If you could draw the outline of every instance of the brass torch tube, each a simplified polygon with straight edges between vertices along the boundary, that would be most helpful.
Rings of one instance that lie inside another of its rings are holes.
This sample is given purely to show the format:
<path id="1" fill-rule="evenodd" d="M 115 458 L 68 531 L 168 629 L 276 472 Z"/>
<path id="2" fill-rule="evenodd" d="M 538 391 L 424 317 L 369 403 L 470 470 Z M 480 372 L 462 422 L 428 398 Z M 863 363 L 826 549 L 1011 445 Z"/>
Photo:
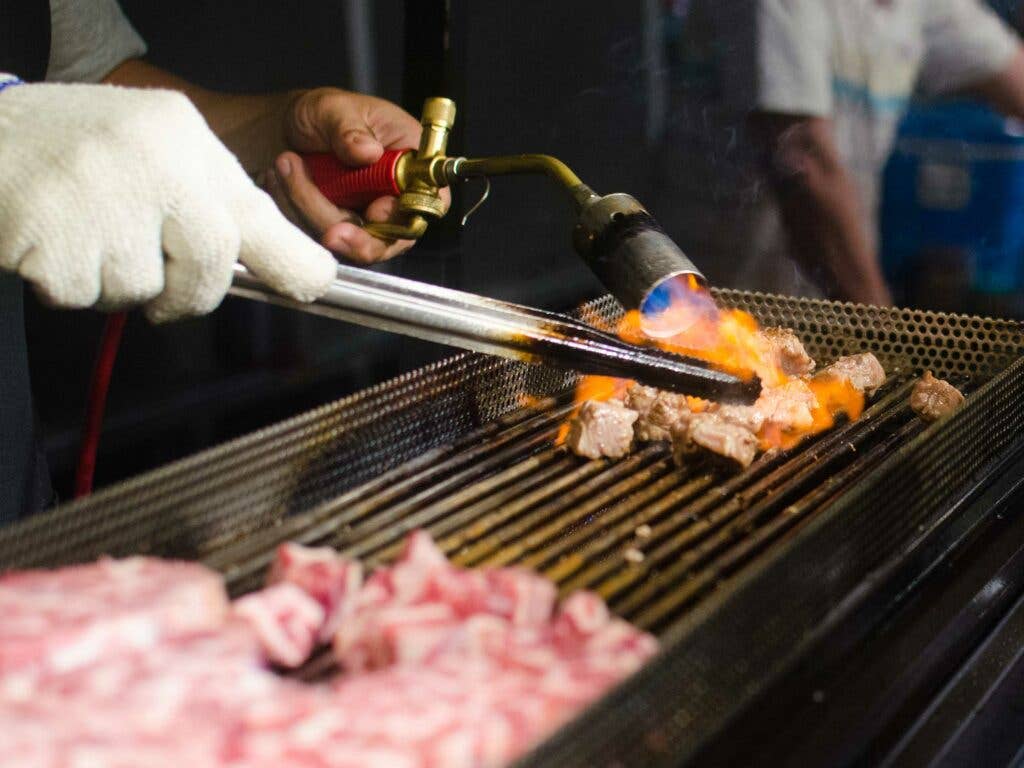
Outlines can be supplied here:
<path id="1" fill-rule="evenodd" d="M 423 215 L 415 214 L 408 217 L 407 224 L 383 222 L 385 223 L 371 222 L 365 225 L 365 229 L 376 237 L 387 241 L 404 240 L 417 240 L 426 233 L 428 226 L 428 221 Z"/>
<path id="2" fill-rule="evenodd" d="M 578 207 L 596 195 L 566 164 L 552 156 L 540 154 L 523 154 L 508 156 L 498 156 L 474 159 L 459 158 L 444 167 L 448 173 L 462 179 L 491 176 L 521 174 L 543 174 L 553 179 L 569 192 Z"/>

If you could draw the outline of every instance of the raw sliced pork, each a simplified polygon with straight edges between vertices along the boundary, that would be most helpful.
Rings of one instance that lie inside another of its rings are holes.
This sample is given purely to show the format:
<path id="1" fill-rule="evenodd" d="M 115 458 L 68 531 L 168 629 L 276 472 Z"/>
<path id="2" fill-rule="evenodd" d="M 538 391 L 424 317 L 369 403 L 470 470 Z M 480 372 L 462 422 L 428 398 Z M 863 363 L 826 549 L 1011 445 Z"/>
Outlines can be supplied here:
<path id="1" fill-rule="evenodd" d="M 220 578 L 199 566 L 138 557 L 54 571 L 10 574 L 0 579 L 0 595 L 14 622 L 0 622 L 0 646 L 7 654 L 0 678 L 0 765 L 24 768 L 64 768 L 68 766 L 252 768 L 496 768 L 518 757 L 654 654 L 655 639 L 611 615 L 597 595 L 576 592 L 557 607 L 554 584 L 532 572 L 517 568 L 466 570 L 451 565 L 426 533 L 411 534 L 398 561 L 358 585 L 351 562 L 327 550 L 290 545 L 279 551 L 267 588 L 238 600 L 229 613 Z M 346 670 L 331 681 L 314 686 L 278 676 L 266 667 L 267 655 L 282 663 L 297 663 L 320 636 L 332 610 L 343 616 L 334 647 Z"/>
<path id="2" fill-rule="evenodd" d="M 0 675 L 18 669 L 39 667 L 56 673 L 67 672 L 113 654 L 145 649 L 221 626 L 228 608 L 228 599 L 219 575 L 197 564 L 140 557 L 117 560 L 105 558 L 93 563 L 52 570 L 13 572 L 0 576 Z"/>

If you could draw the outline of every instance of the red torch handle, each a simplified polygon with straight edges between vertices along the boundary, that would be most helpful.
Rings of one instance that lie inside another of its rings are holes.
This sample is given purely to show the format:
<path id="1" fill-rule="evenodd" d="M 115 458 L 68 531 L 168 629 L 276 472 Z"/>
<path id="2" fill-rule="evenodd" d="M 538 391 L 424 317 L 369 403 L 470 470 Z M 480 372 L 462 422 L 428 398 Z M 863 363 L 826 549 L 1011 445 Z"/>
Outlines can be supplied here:
<path id="1" fill-rule="evenodd" d="M 326 153 L 303 154 L 303 160 L 313 181 L 326 198 L 339 207 L 349 209 L 362 210 L 372 201 L 383 196 L 397 196 L 401 194 L 397 179 L 397 165 L 400 157 L 411 150 L 389 150 L 379 160 L 370 166 L 355 168 L 345 166 L 333 155 Z"/>

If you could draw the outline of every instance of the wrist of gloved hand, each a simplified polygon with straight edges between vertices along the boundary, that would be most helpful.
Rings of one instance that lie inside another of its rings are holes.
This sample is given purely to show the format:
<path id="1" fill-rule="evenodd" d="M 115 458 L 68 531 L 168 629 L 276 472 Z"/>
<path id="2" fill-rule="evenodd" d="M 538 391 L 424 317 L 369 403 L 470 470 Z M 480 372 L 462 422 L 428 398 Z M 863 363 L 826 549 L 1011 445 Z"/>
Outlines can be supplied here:
<path id="1" fill-rule="evenodd" d="M 25 84 L 16 75 L 8 73 L 0 72 L 0 92 L 9 87 Z"/>
<path id="2" fill-rule="evenodd" d="M 0 91 L 0 240 L 0 268 L 17 272 L 34 286 L 44 300 L 58 306 L 116 308 L 143 303 L 150 318 L 157 321 L 208 312 L 218 305 L 229 287 L 234 263 L 240 261 L 277 291 L 306 302 L 323 293 L 336 273 L 334 258 L 285 219 L 268 196 L 253 184 L 232 154 L 214 136 L 199 113 L 183 95 L 170 91 L 128 89 L 105 85 L 20 84 Z"/>

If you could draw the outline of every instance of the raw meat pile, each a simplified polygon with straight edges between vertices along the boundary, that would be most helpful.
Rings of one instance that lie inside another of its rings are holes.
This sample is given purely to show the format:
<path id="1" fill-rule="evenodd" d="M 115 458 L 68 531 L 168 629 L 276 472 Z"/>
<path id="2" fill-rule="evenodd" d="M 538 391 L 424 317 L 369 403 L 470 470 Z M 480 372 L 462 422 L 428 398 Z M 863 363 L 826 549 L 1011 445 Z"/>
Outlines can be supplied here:
<path id="1" fill-rule="evenodd" d="M 463 570 L 450 565 L 426 534 L 413 533 L 399 561 L 363 580 L 361 566 L 330 551 L 287 544 L 280 547 L 267 588 L 230 604 L 218 576 L 198 565 L 145 558 L 111 560 L 59 570 L 13 573 L 0 578 L 0 766 L 100 766 L 104 768 L 234 766 L 249 768 L 453 768 L 500 765 L 513 759 L 635 669 L 657 650 L 655 639 L 610 616 L 599 597 L 579 591 L 556 608 L 553 584 L 524 569 Z M 266 664 L 300 665 L 318 643 L 329 638 L 344 671 L 328 683 L 310 685 L 279 677 Z"/>
<path id="2" fill-rule="evenodd" d="M 627 454 L 634 443 L 671 440 L 676 461 L 681 464 L 696 455 L 710 453 L 723 457 L 741 467 L 747 467 L 766 445 L 785 444 L 785 437 L 808 434 L 820 427 L 818 414 L 827 408 L 816 393 L 831 383 L 870 397 L 884 384 L 887 374 L 871 352 L 843 357 L 812 376 L 815 364 L 791 329 L 769 328 L 758 332 L 759 348 L 786 380 L 773 386 L 764 386 L 757 402 L 748 406 L 727 405 L 688 397 L 634 384 L 628 390 L 623 400 L 585 401 L 570 422 L 566 444 L 572 452 L 588 458 L 617 458 Z"/>

